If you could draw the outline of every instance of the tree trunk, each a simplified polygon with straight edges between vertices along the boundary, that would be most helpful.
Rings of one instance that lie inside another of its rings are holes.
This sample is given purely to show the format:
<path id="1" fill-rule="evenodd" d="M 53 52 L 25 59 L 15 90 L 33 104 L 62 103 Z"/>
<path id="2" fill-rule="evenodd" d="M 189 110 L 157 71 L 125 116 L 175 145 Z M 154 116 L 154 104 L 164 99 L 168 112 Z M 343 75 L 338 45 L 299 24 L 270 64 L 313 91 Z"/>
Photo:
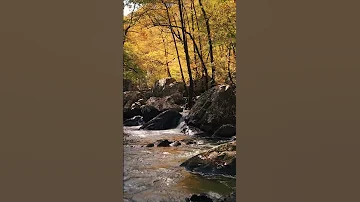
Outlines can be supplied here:
<path id="1" fill-rule="evenodd" d="M 204 8 L 202 4 L 201 0 L 198 0 L 206 23 L 207 35 L 209 47 L 209 51 L 211 67 L 212 71 L 212 82 L 215 83 L 215 67 L 214 62 L 213 51 L 211 35 L 209 22 L 209 18 L 207 16 Z"/>
<path id="2" fill-rule="evenodd" d="M 235 84 L 234 83 L 232 79 L 230 68 L 231 62 L 231 50 L 232 52 L 231 43 L 228 48 L 228 76 L 231 83 L 231 84 Z"/>
<path id="3" fill-rule="evenodd" d="M 171 77 L 170 69 L 169 69 L 168 54 L 166 44 L 165 37 L 162 37 L 163 42 L 164 46 L 165 61 L 166 67 L 167 76 L 170 77 Z"/>
<path id="4" fill-rule="evenodd" d="M 174 44 L 177 56 L 177 58 L 179 66 L 182 79 L 182 80 L 184 84 L 185 93 L 188 95 L 188 92 L 185 79 L 184 76 L 181 63 L 180 56 L 178 50 L 177 43 L 175 37 L 175 33 L 172 26 L 169 12 L 167 5 L 162 0 L 162 2 L 164 5 L 166 9 L 167 16 L 168 22 L 169 23 L 172 36 L 172 37 Z"/>
<path id="5" fill-rule="evenodd" d="M 178 0 L 179 11 L 180 15 L 181 26 L 183 39 L 185 56 L 186 56 L 186 60 L 189 77 L 189 83 L 190 83 L 189 87 L 188 104 L 189 110 L 192 106 L 193 90 L 194 89 L 193 85 L 192 72 L 191 74 L 190 59 L 188 49 L 187 39 L 186 35 L 185 24 L 183 17 L 182 6 L 181 0 Z"/>

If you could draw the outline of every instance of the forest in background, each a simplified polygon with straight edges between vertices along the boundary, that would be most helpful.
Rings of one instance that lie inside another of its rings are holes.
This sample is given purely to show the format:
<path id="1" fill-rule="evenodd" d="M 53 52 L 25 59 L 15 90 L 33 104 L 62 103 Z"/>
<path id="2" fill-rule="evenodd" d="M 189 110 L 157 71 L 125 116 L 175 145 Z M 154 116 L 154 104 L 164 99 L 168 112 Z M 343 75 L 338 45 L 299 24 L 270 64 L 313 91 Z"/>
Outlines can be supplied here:
<path id="1" fill-rule="evenodd" d="M 156 81 L 162 78 L 170 77 L 183 82 L 188 86 L 189 91 L 193 91 L 194 82 L 197 80 L 204 80 L 209 85 L 217 83 L 235 83 L 236 61 L 236 2 L 233 0 L 124 0 L 124 7 L 130 10 L 129 14 L 125 16 L 123 21 L 124 33 L 123 43 L 124 47 L 124 79 L 130 80 L 134 84 L 140 89 L 146 89 L 153 86 Z"/>

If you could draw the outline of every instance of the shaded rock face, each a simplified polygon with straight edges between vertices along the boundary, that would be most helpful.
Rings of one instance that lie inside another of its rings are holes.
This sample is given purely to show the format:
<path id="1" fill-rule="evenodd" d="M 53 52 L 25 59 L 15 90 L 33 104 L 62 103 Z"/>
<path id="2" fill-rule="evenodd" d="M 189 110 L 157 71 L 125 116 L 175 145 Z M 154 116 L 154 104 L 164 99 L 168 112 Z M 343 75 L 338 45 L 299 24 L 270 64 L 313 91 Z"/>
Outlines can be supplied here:
<path id="1" fill-rule="evenodd" d="M 203 173 L 210 174 L 222 174 L 227 175 L 236 176 L 236 141 L 226 143 L 202 153 L 195 156 L 189 159 L 180 165 L 184 167 L 190 171 Z"/>
<path id="2" fill-rule="evenodd" d="M 181 112 L 183 110 L 180 106 L 175 103 L 174 99 L 170 96 L 165 96 L 167 97 L 151 97 L 147 100 L 146 105 L 152 106 L 156 108 L 158 111 L 162 112 L 168 110 L 173 110 Z"/>
<path id="3" fill-rule="evenodd" d="M 143 117 L 138 115 L 136 116 L 135 116 L 132 118 L 125 120 L 123 125 L 126 126 L 138 126 L 144 124 Z"/>
<path id="4" fill-rule="evenodd" d="M 231 137 L 236 135 L 236 129 L 233 125 L 227 124 L 222 126 L 218 129 L 217 129 L 213 135 L 213 137 L 224 137 L 226 138 Z"/>
<path id="5" fill-rule="evenodd" d="M 141 113 L 143 117 L 144 122 L 148 122 L 149 121 L 155 117 L 159 114 L 160 114 L 160 111 L 155 108 L 154 106 L 144 105 L 140 107 Z"/>
<path id="6" fill-rule="evenodd" d="M 183 82 L 175 82 L 177 81 L 173 78 L 169 77 L 168 78 L 164 78 L 157 81 L 155 83 L 153 87 L 152 92 L 153 96 L 158 97 L 168 96 L 179 93 L 182 95 L 184 91 L 185 87 Z"/>
<path id="7" fill-rule="evenodd" d="M 207 91 L 200 96 L 191 109 L 188 116 L 185 118 L 185 122 L 189 125 L 194 126 L 208 133 L 208 134 L 212 134 L 219 128 L 223 125 L 229 124 L 236 125 L 236 87 L 227 85 L 220 85 L 212 88 Z"/>
<path id="8" fill-rule="evenodd" d="M 125 120 L 130 119 L 136 116 L 140 116 L 142 115 L 141 110 L 140 108 L 124 108 L 123 111 L 123 117 Z"/>
<path id="9" fill-rule="evenodd" d="M 179 123 L 182 116 L 179 112 L 172 110 L 168 110 L 161 113 L 149 121 L 144 124 L 144 125 L 140 127 L 140 129 L 153 130 L 163 130 L 175 128 L 177 127 Z"/>

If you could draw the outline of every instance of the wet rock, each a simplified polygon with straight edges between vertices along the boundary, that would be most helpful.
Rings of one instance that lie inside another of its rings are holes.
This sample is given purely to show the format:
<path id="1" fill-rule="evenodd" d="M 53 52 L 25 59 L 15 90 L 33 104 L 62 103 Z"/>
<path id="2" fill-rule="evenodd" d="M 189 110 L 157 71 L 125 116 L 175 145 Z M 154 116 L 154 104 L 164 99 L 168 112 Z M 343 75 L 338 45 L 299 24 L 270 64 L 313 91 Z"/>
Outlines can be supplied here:
<path id="1" fill-rule="evenodd" d="M 210 174 L 222 174 L 227 175 L 236 176 L 236 141 L 226 143 L 202 153 L 195 156 L 189 159 L 180 165 L 184 167 L 189 171 L 205 173 Z"/>
<path id="2" fill-rule="evenodd" d="M 154 144 L 152 143 L 150 143 L 145 146 L 147 147 L 154 147 Z"/>
<path id="3" fill-rule="evenodd" d="M 186 135 L 190 135 L 188 136 L 195 135 L 202 136 L 204 133 L 205 132 L 197 128 L 190 125 L 191 126 L 185 125 L 181 128 L 181 132 L 185 134 Z"/>
<path id="4" fill-rule="evenodd" d="M 213 201 L 210 197 L 205 194 L 201 194 L 197 195 L 196 194 L 192 195 L 190 198 L 186 198 L 186 201 L 189 202 L 213 202 Z"/>
<path id="5" fill-rule="evenodd" d="M 218 129 L 217 129 L 213 135 L 213 137 L 224 137 L 226 138 L 231 137 L 236 135 L 236 129 L 233 125 L 227 124 L 222 126 Z"/>
<path id="6" fill-rule="evenodd" d="M 165 96 L 167 97 L 151 97 L 146 101 L 146 105 L 152 106 L 154 107 L 161 112 L 168 110 L 174 110 L 179 112 L 183 111 L 182 107 L 179 105 L 175 103 L 174 99 L 170 96 Z"/>
<path id="7" fill-rule="evenodd" d="M 149 121 L 155 117 L 160 114 L 160 111 L 155 108 L 154 106 L 144 105 L 140 107 L 141 113 L 143 117 L 144 122 L 148 122 Z"/>
<path id="8" fill-rule="evenodd" d="M 202 94 L 191 109 L 188 116 L 185 118 L 185 122 L 190 126 L 193 126 L 198 128 L 209 134 L 213 134 L 216 130 L 222 126 L 227 124 L 236 125 L 236 87 L 227 85 L 220 85 L 212 88 Z"/>
<path id="9" fill-rule="evenodd" d="M 182 116 L 179 112 L 172 110 L 168 110 L 166 111 L 161 113 L 149 121 L 144 124 L 144 125 L 140 127 L 140 129 L 153 130 L 163 130 L 175 128 L 179 125 L 180 120 Z"/>
<path id="10" fill-rule="evenodd" d="M 166 139 L 162 140 L 160 140 L 156 141 L 155 145 L 158 147 L 169 147 L 172 142 L 171 142 Z"/>
<path id="11" fill-rule="evenodd" d="M 143 117 L 138 115 L 136 116 L 135 116 L 132 118 L 125 120 L 123 124 L 125 126 L 138 126 L 144 124 Z"/>
<path id="12" fill-rule="evenodd" d="M 178 141 L 171 143 L 170 146 L 175 147 L 180 146 L 182 144 Z"/>

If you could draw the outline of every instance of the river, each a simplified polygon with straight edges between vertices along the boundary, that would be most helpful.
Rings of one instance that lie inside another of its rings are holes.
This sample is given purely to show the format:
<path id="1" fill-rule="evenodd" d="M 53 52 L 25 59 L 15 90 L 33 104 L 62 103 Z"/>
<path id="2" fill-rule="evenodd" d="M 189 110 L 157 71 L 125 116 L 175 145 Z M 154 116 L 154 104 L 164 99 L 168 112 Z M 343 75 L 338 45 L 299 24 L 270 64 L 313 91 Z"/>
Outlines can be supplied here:
<path id="1" fill-rule="evenodd" d="M 231 193 L 235 188 L 235 178 L 231 178 L 222 176 L 204 176 L 197 174 L 191 173 L 179 166 L 183 162 L 189 158 L 215 146 L 220 142 L 211 142 L 199 139 L 195 140 L 197 144 L 186 145 L 182 141 L 180 146 L 176 147 L 144 147 L 148 144 L 160 139 L 167 139 L 170 141 L 178 141 L 193 138 L 193 136 L 181 134 L 181 128 L 184 124 L 182 119 L 177 128 L 169 130 L 147 131 L 149 130 L 139 130 L 140 126 L 128 127 L 124 127 L 124 202 L 184 202 L 186 198 L 193 194 L 206 193 L 216 198 Z M 181 113 L 184 117 L 187 112 Z"/>

